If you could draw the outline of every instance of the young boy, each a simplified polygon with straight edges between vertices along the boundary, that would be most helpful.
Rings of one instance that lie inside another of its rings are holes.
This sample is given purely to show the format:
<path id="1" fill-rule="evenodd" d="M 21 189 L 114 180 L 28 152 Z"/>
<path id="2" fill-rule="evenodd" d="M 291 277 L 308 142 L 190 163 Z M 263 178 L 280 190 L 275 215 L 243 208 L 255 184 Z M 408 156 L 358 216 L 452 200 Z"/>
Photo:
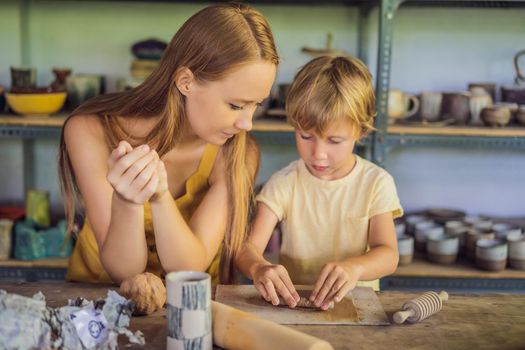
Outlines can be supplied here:
<path id="1" fill-rule="evenodd" d="M 398 255 L 394 219 L 403 213 L 392 177 L 383 169 L 353 154 L 354 145 L 372 130 L 375 111 L 375 98 L 370 74 L 364 64 L 354 57 L 320 57 L 309 62 L 297 74 L 290 88 L 286 103 L 286 109 L 290 124 L 294 127 L 297 147 L 300 158 L 273 175 L 257 197 L 258 205 L 256 216 L 251 233 L 236 259 L 238 270 L 251 279 L 263 298 L 277 306 L 281 297 L 290 307 L 295 307 L 300 298 L 293 284 L 313 284 L 310 301 L 325 310 L 334 302 L 338 302 L 361 281 L 372 281 L 378 290 L 378 279 L 395 271 L 398 261 Z M 282 241 L 279 257 L 280 265 L 274 265 L 264 259 L 263 252 L 277 223 L 281 223 Z"/>

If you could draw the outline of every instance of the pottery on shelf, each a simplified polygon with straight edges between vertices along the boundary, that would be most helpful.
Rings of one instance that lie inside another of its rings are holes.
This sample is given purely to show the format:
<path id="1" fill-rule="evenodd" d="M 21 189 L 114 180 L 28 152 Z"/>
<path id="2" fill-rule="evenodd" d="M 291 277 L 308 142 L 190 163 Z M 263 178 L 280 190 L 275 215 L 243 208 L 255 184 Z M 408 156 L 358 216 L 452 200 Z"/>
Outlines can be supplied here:
<path id="1" fill-rule="evenodd" d="M 455 262 L 457 258 L 459 250 L 459 237 L 454 235 L 440 234 L 436 234 L 428 236 L 426 244 L 427 256 L 430 261 L 440 264 L 451 264 Z"/>
<path id="2" fill-rule="evenodd" d="M 421 223 L 416 224 L 415 233 L 415 244 L 416 250 L 423 252 L 426 251 L 426 245 L 427 237 L 434 235 L 444 234 L 444 227 L 441 226 L 431 221 L 419 222 Z"/>
<path id="3" fill-rule="evenodd" d="M 484 123 L 481 119 L 481 113 L 482 109 L 493 104 L 493 98 L 488 94 L 484 88 L 480 87 L 472 87 L 470 90 L 472 94 L 470 98 L 470 109 L 471 117 L 470 124 L 475 125 L 481 125 Z"/>
<path id="4" fill-rule="evenodd" d="M 521 105 L 520 104 L 516 113 L 516 120 L 519 124 L 524 125 L 525 125 L 525 104 Z"/>
<path id="5" fill-rule="evenodd" d="M 67 77 L 71 74 L 71 69 L 69 68 L 54 68 L 52 71 L 55 76 L 55 80 L 50 84 L 52 90 L 55 91 L 66 91 L 66 81 Z"/>
<path id="6" fill-rule="evenodd" d="M 131 50 L 133 54 L 137 59 L 150 60 L 160 60 L 163 53 L 167 46 L 167 42 L 154 38 L 150 38 L 136 43 L 132 45 Z"/>
<path id="7" fill-rule="evenodd" d="M 37 83 L 36 78 L 36 68 L 30 67 L 10 67 L 11 77 L 11 89 L 23 88 L 24 89 L 32 88 L 36 87 Z"/>
<path id="8" fill-rule="evenodd" d="M 508 258 L 509 266 L 515 269 L 525 270 L 525 235 L 521 235 L 516 237 L 509 237 L 507 241 L 508 245 Z"/>
<path id="9" fill-rule="evenodd" d="M 495 106 L 489 106 L 482 109 L 481 114 L 481 118 L 485 125 L 495 127 L 501 127 L 505 126 L 510 122 L 511 118 L 511 110 L 507 107 L 503 106 L 499 106 L 493 105 Z"/>
<path id="10" fill-rule="evenodd" d="M 501 240 L 495 239 L 481 239 L 476 242 L 476 249 L 475 253 L 476 259 L 476 266 L 482 269 L 486 270 L 495 271 L 499 271 L 505 269 L 507 261 L 508 248 L 507 243 Z"/>
<path id="11" fill-rule="evenodd" d="M 411 263 L 413 259 L 414 251 L 414 237 L 406 235 L 402 235 L 398 237 L 398 245 L 399 261 L 399 265 L 406 265 Z"/>

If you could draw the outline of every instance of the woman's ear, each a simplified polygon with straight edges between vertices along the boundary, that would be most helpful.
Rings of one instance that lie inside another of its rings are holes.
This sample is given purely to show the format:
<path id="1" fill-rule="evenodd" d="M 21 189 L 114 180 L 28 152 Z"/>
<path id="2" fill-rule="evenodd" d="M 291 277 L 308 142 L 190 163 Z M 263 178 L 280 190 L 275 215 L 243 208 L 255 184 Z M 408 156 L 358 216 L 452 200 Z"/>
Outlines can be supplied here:
<path id="1" fill-rule="evenodd" d="M 189 68 L 185 67 L 181 67 L 177 72 L 175 77 L 175 81 L 177 88 L 183 96 L 188 96 L 189 93 L 190 95 L 192 84 L 194 81 L 194 76 L 192 72 Z"/>

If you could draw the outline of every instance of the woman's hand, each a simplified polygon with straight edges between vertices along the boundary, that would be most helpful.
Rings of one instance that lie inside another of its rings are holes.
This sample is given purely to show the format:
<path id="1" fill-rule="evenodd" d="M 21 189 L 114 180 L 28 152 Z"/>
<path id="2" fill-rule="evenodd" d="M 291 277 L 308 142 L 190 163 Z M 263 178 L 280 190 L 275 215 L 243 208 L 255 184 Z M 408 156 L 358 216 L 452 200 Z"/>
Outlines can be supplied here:
<path id="1" fill-rule="evenodd" d="M 252 275 L 254 285 L 259 292 L 266 301 L 271 303 L 276 306 L 280 304 L 279 295 L 284 300 L 289 307 L 294 308 L 297 304 L 300 298 L 292 282 L 286 269 L 282 265 L 260 264 L 256 266 Z"/>
<path id="2" fill-rule="evenodd" d="M 108 170 L 107 179 L 117 194 L 121 197 L 130 202 L 137 204 L 143 204 L 153 196 L 157 191 L 159 180 L 159 164 L 160 160 L 156 151 L 150 149 L 149 145 L 143 145 L 133 148 L 127 141 L 121 141 L 118 146 L 112 152 L 108 160 Z"/>
<path id="3" fill-rule="evenodd" d="M 159 200 L 165 193 L 169 193 L 168 190 L 168 186 L 167 173 L 163 161 L 159 159 L 157 164 L 157 168 L 155 173 L 154 175 L 158 178 L 154 181 L 157 181 L 157 186 L 154 194 L 150 197 L 150 202 L 153 202 Z"/>
<path id="4" fill-rule="evenodd" d="M 336 262 L 332 262 L 324 265 L 314 286 L 310 299 L 317 306 L 324 310 L 329 308 L 331 303 L 341 301 L 346 294 L 353 289 L 354 289 L 361 274 L 360 269 L 354 266 L 347 267 L 340 263 Z"/>

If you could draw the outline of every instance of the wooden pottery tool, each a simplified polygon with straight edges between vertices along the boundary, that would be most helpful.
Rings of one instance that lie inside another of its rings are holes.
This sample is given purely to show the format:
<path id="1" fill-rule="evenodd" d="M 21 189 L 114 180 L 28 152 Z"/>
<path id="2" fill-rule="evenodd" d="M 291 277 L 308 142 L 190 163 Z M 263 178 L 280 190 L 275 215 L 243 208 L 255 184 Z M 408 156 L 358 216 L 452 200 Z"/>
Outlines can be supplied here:
<path id="1" fill-rule="evenodd" d="M 226 349 L 239 350 L 249 349 L 256 350 L 263 350 L 267 349 L 278 350 L 304 349 L 311 350 L 333 350 L 332 345 L 326 341 L 318 338 L 258 317 L 218 302 L 212 301 L 212 314 L 213 340 L 214 344 Z"/>
<path id="2" fill-rule="evenodd" d="M 441 310 L 444 301 L 448 301 L 448 293 L 444 291 L 437 293 L 431 291 L 425 293 L 418 297 L 404 304 L 401 310 L 394 313 L 393 317 L 395 324 L 401 324 L 407 321 L 410 323 L 415 323 L 425 319 Z"/>

